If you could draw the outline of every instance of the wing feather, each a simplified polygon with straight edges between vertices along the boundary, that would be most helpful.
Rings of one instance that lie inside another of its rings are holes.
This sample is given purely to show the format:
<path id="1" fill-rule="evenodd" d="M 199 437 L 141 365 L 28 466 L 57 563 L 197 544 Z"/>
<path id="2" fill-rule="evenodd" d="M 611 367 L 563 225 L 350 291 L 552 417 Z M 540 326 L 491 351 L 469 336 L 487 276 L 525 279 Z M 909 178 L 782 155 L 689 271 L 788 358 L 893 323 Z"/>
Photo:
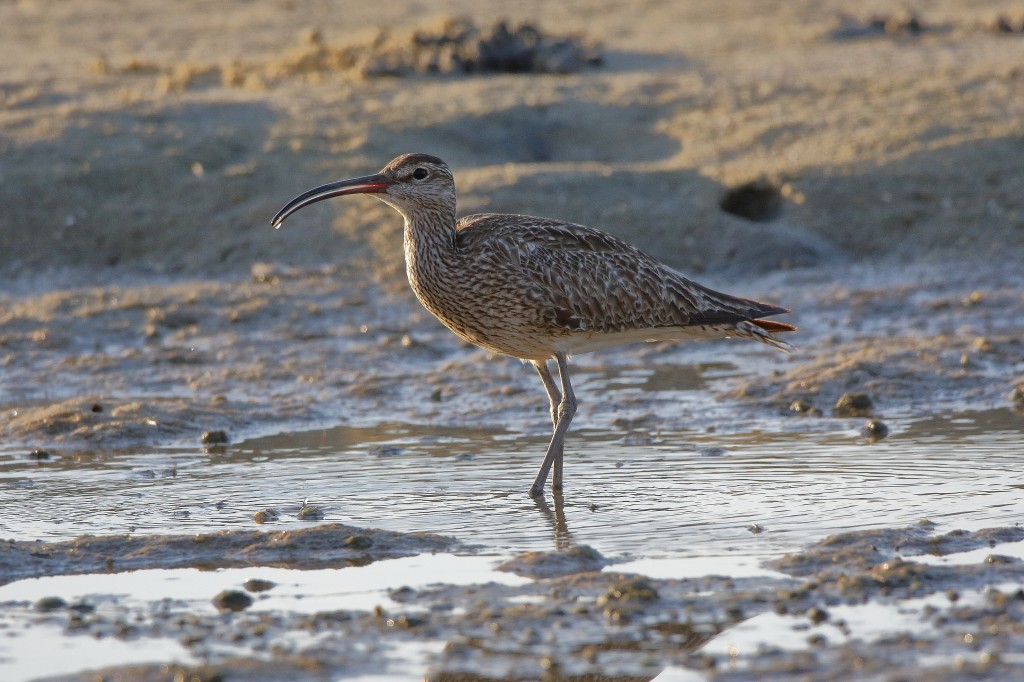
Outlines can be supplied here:
<path id="1" fill-rule="evenodd" d="M 525 289 L 522 293 L 541 304 L 543 317 L 551 324 L 572 331 L 613 333 L 632 330 L 728 324 L 788 312 L 786 309 L 724 294 L 700 285 L 629 244 L 613 236 L 582 225 L 529 216 L 500 214 L 477 214 L 461 219 L 457 227 L 456 246 L 464 252 L 497 254 L 517 271 L 513 280 L 521 283 Z"/>

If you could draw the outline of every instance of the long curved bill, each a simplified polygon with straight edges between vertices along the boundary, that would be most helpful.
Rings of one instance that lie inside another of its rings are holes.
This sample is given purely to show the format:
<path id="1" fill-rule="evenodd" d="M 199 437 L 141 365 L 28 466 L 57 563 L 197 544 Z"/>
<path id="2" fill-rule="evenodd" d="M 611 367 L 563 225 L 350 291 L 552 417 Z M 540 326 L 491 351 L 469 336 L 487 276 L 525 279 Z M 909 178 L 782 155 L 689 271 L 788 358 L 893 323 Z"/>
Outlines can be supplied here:
<path id="1" fill-rule="evenodd" d="M 387 178 L 381 174 L 377 174 L 357 178 L 329 183 L 307 191 L 294 198 L 277 213 L 272 220 L 272 226 L 276 229 L 280 228 L 284 220 L 292 214 L 304 207 L 322 200 L 343 195 L 362 193 L 380 193 L 385 191 L 390 184 Z"/>

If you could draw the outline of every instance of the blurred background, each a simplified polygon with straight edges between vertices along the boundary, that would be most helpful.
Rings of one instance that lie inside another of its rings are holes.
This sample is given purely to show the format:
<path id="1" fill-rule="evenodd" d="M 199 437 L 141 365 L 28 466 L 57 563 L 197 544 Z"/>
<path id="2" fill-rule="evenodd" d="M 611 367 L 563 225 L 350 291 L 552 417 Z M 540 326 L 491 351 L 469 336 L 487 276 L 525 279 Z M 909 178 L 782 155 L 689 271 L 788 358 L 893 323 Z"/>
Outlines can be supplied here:
<path id="1" fill-rule="evenodd" d="M 417 150 L 442 156 L 453 166 L 460 191 L 460 213 L 498 211 L 540 214 L 588 224 L 625 237 L 689 273 L 737 268 L 750 272 L 867 259 L 920 260 L 972 254 L 1006 259 L 1024 243 L 1024 11 L 1016 1 L 925 0 L 908 10 L 888 2 L 751 1 L 691 2 L 417 2 L 364 3 L 318 0 L 132 1 L 6 0 L 0 11 L 0 276 L 74 270 L 90 274 L 227 274 L 264 259 L 299 265 L 355 259 L 387 286 L 403 289 L 399 217 L 371 199 L 328 202 L 308 210 L 285 237 L 269 228 L 269 217 L 295 193 L 333 179 L 374 172 L 397 154 Z"/>

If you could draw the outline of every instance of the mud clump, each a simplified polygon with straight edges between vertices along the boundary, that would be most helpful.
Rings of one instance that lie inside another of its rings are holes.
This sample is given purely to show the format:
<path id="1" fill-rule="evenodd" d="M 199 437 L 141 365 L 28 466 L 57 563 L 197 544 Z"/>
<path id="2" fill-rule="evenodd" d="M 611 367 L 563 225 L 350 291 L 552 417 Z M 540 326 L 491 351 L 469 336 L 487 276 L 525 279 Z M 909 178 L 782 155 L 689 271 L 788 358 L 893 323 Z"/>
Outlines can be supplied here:
<path id="1" fill-rule="evenodd" d="M 273 581 L 257 578 L 253 578 L 246 581 L 243 585 L 244 589 L 252 593 L 268 591 L 277 585 Z"/>
<path id="2" fill-rule="evenodd" d="M 345 548 L 356 550 L 365 550 L 370 548 L 373 543 L 372 539 L 368 536 L 360 534 L 356 534 L 346 537 L 342 544 Z"/>
<path id="3" fill-rule="evenodd" d="M 649 579 L 642 577 L 624 577 L 610 586 L 603 596 L 598 597 L 596 605 L 603 608 L 604 616 L 609 620 L 615 622 L 629 622 L 649 605 L 659 600 L 659 594 Z"/>
<path id="4" fill-rule="evenodd" d="M 861 393 L 846 393 L 841 396 L 834 405 L 833 410 L 834 416 L 842 418 L 855 417 L 868 417 L 872 416 L 874 407 L 871 399 L 867 394 Z"/>
<path id="5" fill-rule="evenodd" d="M 805 399 L 795 399 L 789 406 L 789 411 L 798 415 L 805 416 L 822 416 L 822 411 L 811 402 Z"/>
<path id="6" fill-rule="evenodd" d="M 215 596 L 212 601 L 215 607 L 221 611 L 241 611 L 252 605 L 254 599 L 244 592 L 236 590 L 224 590 Z"/>
<path id="7" fill-rule="evenodd" d="M 507 561 L 498 566 L 499 570 L 511 572 L 525 577 L 538 578 L 547 578 L 599 570 L 609 563 L 597 550 L 585 545 L 575 545 L 564 551 L 538 552 L 528 552 Z"/>
<path id="8" fill-rule="evenodd" d="M 269 508 L 255 512 L 253 516 L 253 521 L 257 524 L 262 524 L 277 521 L 279 520 L 279 514 L 276 509 Z"/>
<path id="9" fill-rule="evenodd" d="M 1005 34 L 1024 34 L 1024 14 L 1020 14 L 1016 16 L 1008 15 L 1000 15 L 994 22 L 993 27 L 997 32 Z"/>
<path id="10" fill-rule="evenodd" d="M 227 432 L 223 430 L 211 430 L 203 433 L 200 440 L 203 445 L 224 445 L 230 442 Z"/>
<path id="11" fill-rule="evenodd" d="M 545 34 L 538 26 L 528 23 L 513 27 L 501 20 L 488 30 L 481 30 L 470 19 L 451 17 L 436 26 L 416 30 L 408 40 L 382 44 L 363 70 L 366 75 L 404 75 L 412 72 L 441 74 L 464 73 L 570 73 L 601 64 L 602 58 L 599 49 L 577 37 Z"/>
<path id="12" fill-rule="evenodd" d="M 874 15 L 862 21 L 846 18 L 840 27 L 832 31 L 831 38 L 839 40 L 878 37 L 916 37 L 927 31 L 936 30 L 933 26 L 927 24 L 915 14 L 895 14 L 891 15 Z"/>
<path id="13" fill-rule="evenodd" d="M 262 61 L 235 60 L 219 64 L 184 62 L 165 64 L 134 59 L 124 65 L 114 65 L 103 59 L 93 64 L 92 72 L 104 75 L 157 75 L 157 93 L 163 95 L 197 89 L 223 87 L 263 91 L 285 80 L 297 77 L 318 80 L 328 73 L 346 73 L 365 79 L 427 75 L 455 75 L 505 73 L 572 73 L 603 64 L 602 50 L 596 43 L 577 36 L 548 34 L 534 24 L 526 23 L 514 27 L 501 20 L 488 29 L 479 27 L 469 19 L 453 17 L 394 38 L 386 29 L 381 29 L 371 41 L 345 45 L 327 45 L 318 29 L 304 30 L 300 43 L 284 53 Z M 269 283 L 278 281 L 277 273 L 269 272 L 263 277 L 261 268 L 253 273 L 256 282 Z M 193 174 L 202 176 L 201 165 Z"/>
<path id="14" fill-rule="evenodd" d="M 312 569 L 366 564 L 372 561 L 454 549 L 460 544 L 453 538 L 425 533 L 408 534 L 372 529 L 366 529 L 332 523 L 300 529 L 265 533 L 257 531 L 223 531 L 193 535 L 82 536 L 74 540 L 41 544 L 30 541 L 0 541 L 0 586 L 19 579 L 47 575 L 63 575 L 99 572 L 124 571 L 151 568 L 181 568 L 202 565 L 213 567 L 265 566 L 287 568 Z M 356 534 L 366 536 L 372 542 L 368 548 L 357 550 L 344 544 L 346 539 Z"/>
<path id="15" fill-rule="evenodd" d="M 41 612 L 49 612 L 59 610 L 67 607 L 68 605 L 66 601 L 60 597 L 53 596 L 49 597 L 44 597 L 38 600 L 34 605 L 34 610 Z"/>

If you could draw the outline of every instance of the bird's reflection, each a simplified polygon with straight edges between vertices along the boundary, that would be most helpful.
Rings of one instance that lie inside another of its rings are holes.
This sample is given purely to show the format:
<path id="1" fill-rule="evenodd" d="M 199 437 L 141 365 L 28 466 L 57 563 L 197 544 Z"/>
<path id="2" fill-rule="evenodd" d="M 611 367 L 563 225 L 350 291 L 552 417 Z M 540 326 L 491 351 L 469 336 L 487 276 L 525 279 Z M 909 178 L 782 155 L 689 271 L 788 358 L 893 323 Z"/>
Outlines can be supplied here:
<path id="1" fill-rule="evenodd" d="M 551 492 L 552 508 L 543 496 L 537 496 L 533 498 L 537 508 L 552 527 L 555 550 L 563 551 L 571 547 L 572 541 L 564 510 L 564 498 L 561 492 Z"/>

